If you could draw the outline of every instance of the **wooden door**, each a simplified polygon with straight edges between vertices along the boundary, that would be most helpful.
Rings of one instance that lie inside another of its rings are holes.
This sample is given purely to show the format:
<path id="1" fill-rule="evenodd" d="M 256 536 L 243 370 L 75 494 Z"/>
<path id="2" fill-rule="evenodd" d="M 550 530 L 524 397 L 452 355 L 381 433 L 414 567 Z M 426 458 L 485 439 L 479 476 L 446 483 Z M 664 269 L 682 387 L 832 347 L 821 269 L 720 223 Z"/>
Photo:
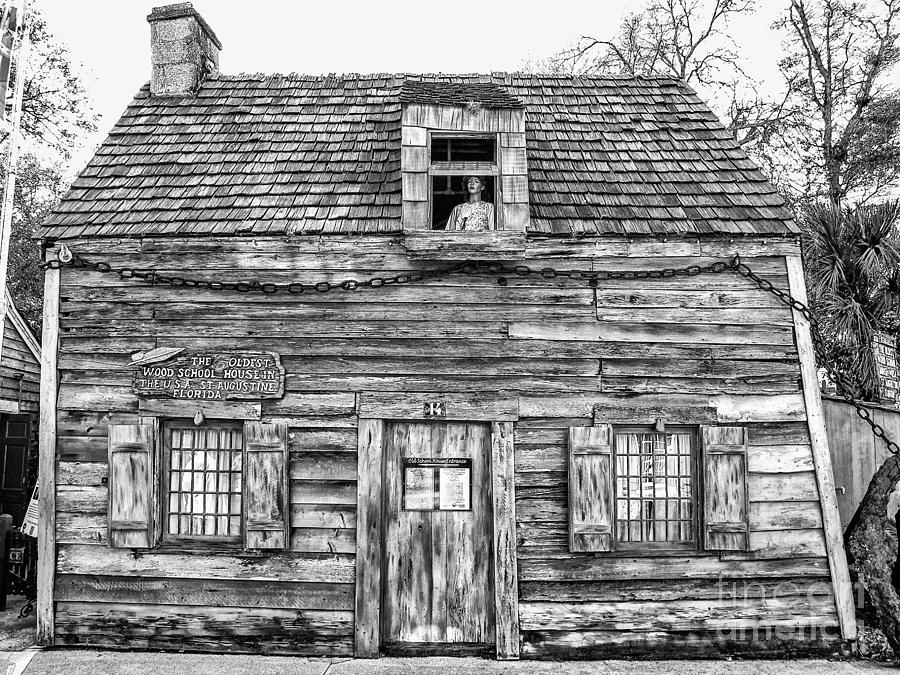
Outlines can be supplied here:
<path id="1" fill-rule="evenodd" d="M 2 414 L 0 418 L 0 430 L 2 434 L 0 441 L 0 514 L 5 513 L 12 515 L 14 525 L 21 525 L 24 516 L 25 480 L 28 459 L 29 415 Z"/>
<path id="2" fill-rule="evenodd" d="M 490 427 L 482 423 L 388 423 L 385 436 L 385 548 L 386 570 L 382 619 L 384 646 L 405 644 L 420 652 L 429 643 L 438 652 L 442 646 L 485 645 L 495 643 L 490 458 Z"/>

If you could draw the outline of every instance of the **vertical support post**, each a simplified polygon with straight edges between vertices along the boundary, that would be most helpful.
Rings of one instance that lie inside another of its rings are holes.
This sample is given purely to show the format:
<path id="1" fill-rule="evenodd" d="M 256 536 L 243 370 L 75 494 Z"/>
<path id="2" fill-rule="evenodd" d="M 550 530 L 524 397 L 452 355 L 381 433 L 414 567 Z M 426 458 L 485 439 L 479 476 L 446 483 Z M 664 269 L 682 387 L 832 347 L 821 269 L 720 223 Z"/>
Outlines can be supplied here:
<path id="1" fill-rule="evenodd" d="M 360 419 L 358 427 L 358 481 L 357 520 L 356 591 L 354 641 L 355 657 L 360 658 L 378 658 L 381 638 L 381 618 L 383 537 L 382 511 L 383 489 L 384 421 L 372 419 Z"/>
<path id="2" fill-rule="evenodd" d="M 7 606 L 8 578 L 8 557 L 9 553 L 8 540 L 8 536 L 12 528 L 12 516 L 8 514 L 2 514 L 0 517 L 0 611 L 5 611 Z"/>
<path id="3" fill-rule="evenodd" d="M 45 273 L 41 368 L 39 428 L 39 506 L 37 589 L 37 639 L 39 644 L 51 645 L 54 637 L 54 615 L 53 592 L 55 580 L 56 548 L 55 513 L 55 489 L 58 375 L 57 368 L 57 354 L 59 334 L 59 303 L 60 269 L 48 269 Z M 56 258 L 56 253 L 48 250 L 47 259 Z"/>
<path id="4" fill-rule="evenodd" d="M 846 640 L 854 640 L 857 636 L 857 629 L 852 589 L 846 555 L 843 545 L 843 533 L 838 509 L 834 478 L 816 369 L 815 358 L 809 322 L 798 312 L 793 310 L 794 327 L 801 368 L 801 376 L 816 477 L 823 517 L 826 547 L 842 636 Z M 786 256 L 789 290 L 793 297 L 804 304 L 808 302 L 801 258 L 797 256 Z"/>
<path id="5" fill-rule="evenodd" d="M 518 608 L 518 586 L 515 526 L 514 446 L 512 422 L 493 422 L 492 427 L 492 460 L 491 465 L 493 505 L 493 547 L 495 580 L 496 652 L 498 660 L 518 660 L 520 653 L 520 638 Z"/>

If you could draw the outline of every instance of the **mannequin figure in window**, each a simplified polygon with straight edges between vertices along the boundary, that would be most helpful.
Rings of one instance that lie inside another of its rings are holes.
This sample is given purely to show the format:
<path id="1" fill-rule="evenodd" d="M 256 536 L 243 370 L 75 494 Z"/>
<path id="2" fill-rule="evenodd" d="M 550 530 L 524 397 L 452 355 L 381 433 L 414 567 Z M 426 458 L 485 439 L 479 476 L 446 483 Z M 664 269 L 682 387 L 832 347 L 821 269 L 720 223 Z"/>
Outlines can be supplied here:
<path id="1" fill-rule="evenodd" d="M 463 185 L 468 196 L 468 201 L 462 203 L 453 208 L 446 226 L 446 231 L 479 231 L 496 229 L 493 204 L 482 199 L 486 183 L 482 177 L 476 176 L 468 176 L 464 178 Z"/>

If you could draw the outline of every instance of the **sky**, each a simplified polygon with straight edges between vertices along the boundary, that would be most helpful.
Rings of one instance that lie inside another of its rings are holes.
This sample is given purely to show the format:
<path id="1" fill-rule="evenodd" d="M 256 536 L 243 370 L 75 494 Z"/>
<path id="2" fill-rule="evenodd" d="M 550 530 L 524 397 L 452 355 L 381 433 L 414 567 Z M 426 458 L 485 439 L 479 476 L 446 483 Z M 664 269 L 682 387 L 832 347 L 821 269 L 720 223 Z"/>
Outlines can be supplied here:
<path id="1" fill-rule="evenodd" d="M 520 70 L 527 61 L 538 62 L 574 43 L 582 35 L 611 37 L 624 15 L 641 7 L 642 2 L 601 0 L 583 1 L 479 0 L 471 3 L 421 0 L 373 1 L 327 0 L 319 3 L 308 0 L 193 0 L 193 5 L 221 40 L 220 71 L 227 74 L 248 73 L 444 72 L 455 73 Z M 158 0 L 28 0 L 43 11 L 49 31 L 68 47 L 72 61 L 79 67 L 99 117 L 98 131 L 74 157 L 70 169 L 77 172 L 119 117 L 135 93 L 150 77 L 149 25 L 146 18 L 153 6 L 167 4 Z M 749 72 L 763 82 L 777 77 L 778 36 L 769 26 L 786 1 L 761 0 L 756 14 L 736 21 L 729 31 L 740 46 Z"/>

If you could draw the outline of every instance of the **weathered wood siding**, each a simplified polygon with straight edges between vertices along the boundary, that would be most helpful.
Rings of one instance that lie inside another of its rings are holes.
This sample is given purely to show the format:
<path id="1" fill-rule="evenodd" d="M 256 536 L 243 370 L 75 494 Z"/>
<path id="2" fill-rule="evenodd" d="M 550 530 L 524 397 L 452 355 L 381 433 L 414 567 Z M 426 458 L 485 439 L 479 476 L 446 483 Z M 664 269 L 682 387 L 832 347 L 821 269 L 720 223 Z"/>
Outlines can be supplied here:
<path id="1" fill-rule="evenodd" d="M 40 365 L 38 360 L 28 347 L 8 314 L 5 318 L 2 352 L 2 364 L 0 364 L 0 399 L 18 401 L 21 412 L 37 412 L 40 380 Z"/>
<path id="2" fill-rule="evenodd" d="M 60 643 L 326 654 L 352 654 L 357 478 L 357 393 L 369 392 L 502 392 L 519 401 L 515 446 L 520 605 L 525 657 L 538 657 L 654 643 L 710 648 L 727 643 L 747 646 L 764 631 L 792 627 L 780 640 L 811 644 L 821 639 L 797 628 L 836 626 L 790 313 L 773 298 L 734 274 L 604 282 L 595 290 L 572 280 L 510 277 L 505 287 L 489 276 L 466 276 L 360 291 L 267 296 L 152 286 L 94 272 L 67 269 L 62 272 L 59 406 L 57 638 Z M 161 345 L 202 349 L 252 348 L 280 353 L 287 372 L 285 399 L 262 402 L 262 420 L 287 423 L 290 449 L 290 550 L 271 554 L 150 552 L 139 556 L 106 547 L 107 426 L 137 422 L 139 401 L 130 388 L 129 354 Z M 706 423 L 749 423 L 750 551 L 647 558 L 568 553 L 566 428 L 593 424 L 594 405 L 604 406 L 607 422 L 647 422 L 661 409 Z M 149 267 L 198 278 L 312 281 L 382 276 L 436 265 L 408 260 L 398 237 L 342 237 L 112 240 L 72 244 L 76 252 L 120 266 Z M 655 269 L 713 262 L 739 252 L 751 267 L 785 289 L 784 253 L 797 249 L 784 241 L 618 241 L 530 241 L 526 264 L 574 269 Z"/>
<path id="3" fill-rule="evenodd" d="M 875 437 L 869 425 L 858 416 L 853 406 L 837 398 L 823 398 L 826 427 L 834 470 L 838 504 L 842 526 L 847 527 L 864 496 L 873 475 L 889 455 L 886 444 Z M 900 440 L 900 410 L 869 403 L 867 408 L 874 421 L 883 427 L 888 437 L 893 440 Z"/>

